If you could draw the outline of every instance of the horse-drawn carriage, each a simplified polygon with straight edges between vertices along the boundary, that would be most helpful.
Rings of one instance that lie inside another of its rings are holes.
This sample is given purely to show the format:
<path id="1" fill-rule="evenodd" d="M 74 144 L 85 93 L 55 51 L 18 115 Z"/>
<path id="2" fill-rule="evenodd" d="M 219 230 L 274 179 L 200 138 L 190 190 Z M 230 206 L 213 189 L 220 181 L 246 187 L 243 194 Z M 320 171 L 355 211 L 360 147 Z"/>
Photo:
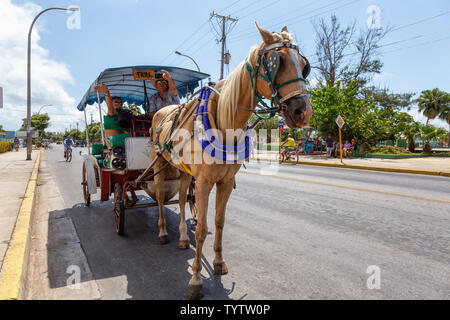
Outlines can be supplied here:
<path id="1" fill-rule="evenodd" d="M 137 66 L 133 67 L 113 68 L 104 70 L 90 87 L 77 107 L 79 111 L 84 111 L 86 120 L 86 106 L 98 103 L 101 122 L 101 143 L 94 143 L 88 150 L 88 154 L 83 156 L 82 177 L 82 185 L 85 205 L 89 207 L 91 200 L 91 195 L 97 193 L 100 188 L 100 201 L 108 201 L 111 195 L 114 194 L 114 204 L 113 208 L 117 233 L 121 236 L 124 232 L 126 209 L 141 208 L 159 206 L 156 202 L 139 203 L 136 191 L 143 190 L 154 200 L 156 199 L 154 182 L 153 178 L 156 174 L 150 166 L 152 159 L 150 152 L 150 138 L 151 118 L 145 115 L 138 115 L 128 112 L 129 117 L 125 119 L 117 115 L 113 117 L 106 115 L 102 116 L 101 104 L 106 98 L 95 90 L 94 86 L 104 83 L 109 89 L 111 96 L 121 98 L 122 102 L 129 105 L 142 106 L 143 110 L 148 110 L 149 97 L 156 92 L 152 82 L 155 77 L 155 73 L 163 69 L 169 71 L 181 98 L 193 93 L 200 80 L 207 78 L 208 74 L 180 68 L 155 66 Z M 180 183 L 178 178 L 174 176 L 164 182 L 165 200 L 164 205 L 177 204 L 180 200 L 172 200 L 178 192 Z M 187 199 L 192 215 L 196 220 L 195 194 L 194 196 L 195 183 L 193 179 L 188 192 Z M 117 129 L 127 132 L 105 137 L 105 129 Z M 86 138 L 89 139 L 89 135 L 86 131 Z"/>
<path id="2" fill-rule="evenodd" d="M 202 263 L 202 249 L 208 232 L 207 217 L 209 195 L 215 185 L 216 202 L 213 269 L 215 274 L 224 275 L 229 271 L 222 252 L 222 239 L 227 203 L 235 184 L 235 176 L 250 153 L 250 141 L 248 121 L 252 113 L 280 114 L 290 128 L 305 127 L 313 112 L 305 79 L 311 70 L 308 60 L 299 51 L 286 27 L 278 34 L 257 26 L 262 39 L 260 45 L 251 49 L 247 58 L 225 79 L 218 82 L 214 87 L 203 87 L 198 97 L 185 104 L 168 106 L 159 110 L 152 119 L 151 147 L 142 147 L 150 137 L 127 137 L 128 141 L 141 141 L 130 147 L 125 142 L 125 150 L 118 149 L 112 150 L 110 143 L 101 145 L 99 155 L 93 154 L 85 157 L 82 182 L 86 204 L 90 201 L 90 194 L 95 193 L 97 186 L 102 190 L 102 200 L 107 200 L 113 191 L 115 197 L 114 208 L 118 233 L 123 232 L 124 208 L 138 207 L 133 191 L 144 189 L 153 199 L 153 187 L 156 194 L 160 216 L 158 222 L 160 243 L 167 243 L 163 205 L 179 191 L 180 217 L 180 248 L 190 248 L 186 228 L 184 206 L 189 194 L 198 221 L 195 233 L 196 249 L 187 295 L 189 299 L 198 299 L 203 296 Z M 145 81 L 134 81 L 153 74 L 148 71 L 161 69 L 156 67 L 142 67 L 129 70 L 109 69 L 97 79 L 96 84 L 110 80 L 111 94 L 121 96 L 124 101 L 139 104 L 145 104 L 150 84 Z M 200 79 L 207 78 L 205 74 L 187 71 L 185 82 L 177 72 L 178 68 L 164 68 L 171 73 L 181 95 L 195 87 Z M 92 86 L 77 109 L 86 111 L 85 106 L 101 99 Z M 132 150 L 145 151 L 146 163 L 139 166 L 130 165 L 138 153 Z M 265 110 L 255 110 L 258 103 L 264 104 Z M 226 133 L 231 131 L 232 139 L 225 139 Z M 271 100 L 271 107 L 264 103 L 264 99 Z M 128 86 L 126 90 L 120 90 L 121 84 Z M 191 182 L 195 178 L 195 195 Z M 111 169 L 111 165 L 124 166 Z M 125 151 L 125 161 L 120 155 Z M 179 189 L 175 187 L 179 180 Z M 118 75 L 113 74 L 118 70 Z"/>

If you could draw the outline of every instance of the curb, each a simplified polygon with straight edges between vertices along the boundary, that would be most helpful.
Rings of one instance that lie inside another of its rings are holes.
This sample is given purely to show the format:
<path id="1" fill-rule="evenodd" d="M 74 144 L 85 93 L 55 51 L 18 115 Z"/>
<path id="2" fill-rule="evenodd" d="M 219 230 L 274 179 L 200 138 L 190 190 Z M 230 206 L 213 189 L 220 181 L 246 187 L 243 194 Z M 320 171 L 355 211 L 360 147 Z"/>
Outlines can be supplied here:
<path id="1" fill-rule="evenodd" d="M 30 235 L 30 229 L 32 218 L 33 208 L 36 191 L 38 173 L 41 157 L 41 153 L 39 152 L 31 175 L 28 184 L 19 212 L 8 250 L 7 250 L 0 275 L 0 300 L 18 300 L 22 286 L 24 274 L 24 267 L 26 267 L 26 260 Z"/>
<path id="2" fill-rule="evenodd" d="M 396 168 L 378 167 L 372 166 L 352 165 L 344 164 L 328 163 L 318 162 L 300 161 L 298 162 L 290 160 L 291 161 L 285 161 L 282 163 L 298 164 L 318 166 L 335 167 L 350 169 L 355 169 L 377 171 L 391 172 L 402 173 L 417 174 L 439 176 L 443 176 L 450 177 L 450 172 L 435 171 L 429 170 L 422 170 L 408 169 Z M 280 162 L 277 160 L 270 160 L 256 158 L 252 160 L 256 161 Z"/>

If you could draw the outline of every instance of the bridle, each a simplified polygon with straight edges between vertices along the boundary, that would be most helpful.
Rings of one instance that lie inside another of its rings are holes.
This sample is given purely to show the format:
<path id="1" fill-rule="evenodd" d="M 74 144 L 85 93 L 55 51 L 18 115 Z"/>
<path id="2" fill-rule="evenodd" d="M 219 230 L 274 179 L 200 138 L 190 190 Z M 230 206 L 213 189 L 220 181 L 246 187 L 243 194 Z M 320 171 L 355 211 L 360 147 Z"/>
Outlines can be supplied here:
<path id="1" fill-rule="evenodd" d="M 254 97 L 266 109 L 264 110 L 255 112 L 258 117 L 262 119 L 266 119 L 268 118 L 263 118 L 257 113 L 270 113 L 272 117 L 277 112 L 285 112 L 287 108 L 286 100 L 295 97 L 310 97 L 308 90 L 304 91 L 300 90 L 293 91 L 282 97 L 279 93 L 278 89 L 288 84 L 298 81 L 302 81 L 308 83 L 306 79 L 310 72 L 311 68 L 309 63 L 305 56 L 300 54 L 298 47 L 294 44 L 288 43 L 277 43 L 262 47 L 258 52 L 258 59 L 254 69 L 246 58 L 246 66 L 249 73 Z M 281 48 L 294 49 L 301 57 L 305 59 L 306 64 L 302 72 L 302 77 L 298 77 L 279 84 L 275 84 L 275 78 L 279 69 L 280 63 L 280 57 L 278 51 Z M 258 76 L 268 83 L 268 85 L 272 92 L 270 108 L 263 100 L 263 96 L 257 91 L 256 85 Z M 262 67 L 264 75 L 263 75 L 258 71 L 261 65 Z M 270 51 L 272 52 L 266 59 L 265 54 Z"/>

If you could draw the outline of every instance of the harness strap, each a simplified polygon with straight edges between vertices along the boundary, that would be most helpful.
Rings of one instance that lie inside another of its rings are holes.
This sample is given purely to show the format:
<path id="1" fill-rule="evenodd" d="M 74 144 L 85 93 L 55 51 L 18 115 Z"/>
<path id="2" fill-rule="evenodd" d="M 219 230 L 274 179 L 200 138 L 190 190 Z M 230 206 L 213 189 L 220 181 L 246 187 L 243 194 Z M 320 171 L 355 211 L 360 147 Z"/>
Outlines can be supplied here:
<path id="1" fill-rule="evenodd" d="M 306 97 L 311 97 L 311 95 L 309 94 L 304 94 L 304 92 L 300 90 L 295 91 L 291 92 L 285 96 L 281 99 L 280 98 L 280 103 L 282 103 L 295 96 Z"/>

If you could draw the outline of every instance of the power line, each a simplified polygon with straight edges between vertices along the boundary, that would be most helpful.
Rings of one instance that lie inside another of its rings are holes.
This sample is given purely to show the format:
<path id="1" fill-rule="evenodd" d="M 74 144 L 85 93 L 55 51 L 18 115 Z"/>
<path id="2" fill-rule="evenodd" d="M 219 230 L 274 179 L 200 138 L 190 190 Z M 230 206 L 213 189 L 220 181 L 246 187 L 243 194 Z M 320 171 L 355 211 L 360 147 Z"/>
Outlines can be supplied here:
<path id="1" fill-rule="evenodd" d="M 263 10 L 270 6 L 271 6 L 281 1 L 282 0 L 278 0 L 274 1 L 270 3 L 263 7 L 249 13 L 248 14 L 241 17 L 239 18 L 242 19 L 243 19 L 253 14 Z"/>
<path id="2" fill-rule="evenodd" d="M 450 13 L 450 9 L 449 11 L 444 12 L 440 14 L 417 21 L 413 23 L 408 24 L 395 28 L 390 32 L 395 31 L 411 26 L 424 22 L 440 17 L 446 15 Z"/>
<path id="3" fill-rule="evenodd" d="M 175 48 L 175 49 L 168 53 L 168 55 L 163 58 L 160 63 L 161 64 L 171 55 L 176 51 L 180 49 L 182 45 L 183 45 L 189 40 L 200 30 L 207 24 L 208 24 L 209 20 L 207 21 L 201 25 L 179 45 Z"/>
<path id="4" fill-rule="evenodd" d="M 424 22 L 429 21 L 436 18 L 446 15 L 450 13 L 450 10 L 449 10 L 434 16 L 425 18 L 422 19 L 412 23 L 405 24 L 388 31 L 388 33 L 390 33 L 404 28 L 419 24 Z M 358 41 L 355 41 L 351 43 L 354 44 Z M 307 56 L 309 55 L 304 55 Z"/>
<path id="5" fill-rule="evenodd" d="M 428 33 L 414 36 L 412 37 L 396 41 L 382 45 L 381 45 L 376 49 L 382 48 L 393 45 L 409 41 L 414 40 L 432 35 L 438 33 L 445 31 L 450 29 L 450 27 L 449 27 L 442 29 Z M 354 55 L 360 53 L 360 51 L 355 51 L 355 52 L 343 55 L 342 57 L 346 57 Z M 321 61 L 318 60 L 310 63 L 313 65 Z"/>
<path id="6" fill-rule="evenodd" d="M 399 48 L 390 51 L 384 52 L 383 53 L 383 54 L 395 52 L 416 47 L 418 47 L 431 44 L 438 42 L 444 41 L 445 40 L 450 39 L 450 36 L 448 36 L 443 38 L 442 38 L 431 41 L 426 42 L 410 46 Z"/>
<path id="7" fill-rule="evenodd" d="M 352 4 L 359 1 L 361 0 L 354 0 L 337 7 L 335 7 L 326 11 L 298 20 L 296 20 L 297 18 L 306 16 L 307 14 L 312 13 L 330 6 L 343 1 L 344 0 L 337 0 L 335 2 L 310 11 L 297 17 L 289 19 L 283 22 L 282 25 L 286 25 L 288 24 L 292 25 L 315 17 L 341 8 Z M 234 39 L 230 42 L 237 42 L 251 38 L 254 34 L 254 32 L 250 32 Z M 275 26 L 274 24 L 273 26 L 269 28 L 274 28 Z M 275 25 L 280 26 L 280 24 Z"/>
<path id="8" fill-rule="evenodd" d="M 253 5 L 258 3 L 262 1 L 261 0 L 257 0 L 252 2 L 251 3 L 244 7 L 231 13 L 230 15 L 235 15 L 237 13 L 241 12 L 246 9 Z"/>
<path id="9" fill-rule="evenodd" d="M 273 18 L 266 21 L 261 21 L 264 23 L 270 22 L 275 20 L 278 21 L 283 17 L 291 15 L 292 13 L 297 14 L 296 12 L 299 10 L 303 10 L 313 4 L 317 3 L 319 1 L 323 1 L 321 0 L 314 0 L 306 4 L 291 10 L 288 10 L 291 12 L 283 14 L 279 16 L 273 17 Z M 253 26 L 252 28 L 248 28 L 240 31 L 246 33 L 243 35 L 248 35 L 249 33 L 253 34 L 254 30 Z M 240 19 L 247 17 L 245 16 Z M 342 1 L 344 0 L 339 0 Z"/>
<path id="10" fill-rule="evenodd" d="M 230 5 L 218 11 L 218 13 L 221 13 L 227 9 L 228 9 L 233 6 L 237 3 L 241 1 L 242 0 L 238 0 L 234 2 Z"/>

